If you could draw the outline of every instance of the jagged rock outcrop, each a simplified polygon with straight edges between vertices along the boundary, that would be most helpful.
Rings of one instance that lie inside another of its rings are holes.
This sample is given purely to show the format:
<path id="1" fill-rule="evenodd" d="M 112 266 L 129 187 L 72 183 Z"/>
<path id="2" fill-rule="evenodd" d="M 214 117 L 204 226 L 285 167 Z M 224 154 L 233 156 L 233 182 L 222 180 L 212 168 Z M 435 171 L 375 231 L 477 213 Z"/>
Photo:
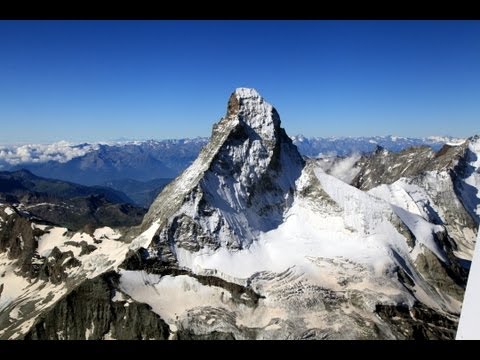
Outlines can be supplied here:
<path id="1" fill-rule="evenodd" d="M 22 339 L 32 326 L 36 326 L 44 315 L 65 305 L 62 301 L 80 286 L 87 285 L 90 279 L 115 269 L 124 260 L 127 253 L 138 249 L 142 243 L 133 242 L 129 243 L 122 241 L 120 233 L 108 227 L 93 229 L 90 233 L 84 232 L 75 233 L 53 225 L 28 213 L 0 203 L 0 339 Z M 64 324 L 57 322 L 66 320 L 56 315 L 50 317 L 50 328 L 54 322 L 58 328 L 71 324 L 70 320 Z M 51 333 L 45 334 L 45 330 L 37 327 L 38 333 L 31 333 L 34 338 L 56 338 Z M 150 336 L 146 327 L 134 334 L 125 332 L 125 337 L 129 334 L 137 339 L 141 335 Z M 70 329 L 69 336 L 64 338 L 76 339 L 80 332 Z M 144 313 L 148 306 L 137 303 L 137 312 Z M 83 314 L 82 309 L 70 315 L 74 318 Z M 78 306 L 92 306 L 85 303 Z M 124 336 L 117 332 L 115 336 Z M 76 299 L 75 291 L 72 296 Z M 140 321 L 138 326 L 142 326 Z"/>
<path id="2" fill-rule="evenodd" d="M 11 215 L 2 217 L 0 214 L 1 229 L 0 234 L 0 253 L 6 253 L 8 258 L 12 260 L 16 260 L 20 271 L 27 276 L 29 276 L 36 271 L 36 265 L 33 260 L 35 256 L 35 252 L 37 248 L 37 238 L 45 233 L 41 229 L 33 227 L 31 221 L 16 211 L 11 207 L 0 208 L 5 215 L 5 209 L 10 209 Z"/>
<path id="3" fill-rule="evenodd" d="M 480 184 L 480 175 L 478 168 L 479 161 L 477 155 L 480 146 L 479 136 L 474 136 L 460 144 L 452 145 L 446 144 L 437 152 L 432 151 L 429 147 L 411 148 L 395 154 L 381 149 L 362 161 L 360 171 L 352 182 L 353 185 L 372 194 L 390 202 L 395 206 L 406 207 L 425 218 L 429 222 L 444 226 L 453 240 L 456 255 L 470 261 L 472 256 L 478 227 L 480 223 L 480 197 L 478 193 L 478 184 Z"/>
<path id="4" fill-rule="evenodd" d="M 393 183 L 402 177 L 412 177 L 430 171 L 439 171 L 453 169 L 460 159 L 464 157 L 468 150 L 468 141 L 460 145 L 454 146 L 446 144 L 437 152 L 426 146 L 409 148 L 398 152 L 390 152 L 380 147 L 368 157 L 363 165 L 361 170 L 353 180 L 352 185 L 363 190 L 368 190 L 380 184 L 389 184 Z"/>

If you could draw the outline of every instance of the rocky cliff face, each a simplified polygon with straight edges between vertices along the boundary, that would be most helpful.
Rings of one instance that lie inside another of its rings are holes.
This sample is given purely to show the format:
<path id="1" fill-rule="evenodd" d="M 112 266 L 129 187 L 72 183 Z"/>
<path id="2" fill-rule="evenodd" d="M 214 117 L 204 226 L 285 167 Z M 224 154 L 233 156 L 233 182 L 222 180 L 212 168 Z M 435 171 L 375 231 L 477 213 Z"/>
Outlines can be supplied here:
<path id="1" fill-rule="evenodd" d="M 103 274 L 93 279 L 85 281 L 57 303 L 51 310 L 43 314 L 29 332 L 25 335 L 25 339 L 34 340 L 102 340 L 107 339 L 130 340 L 134 339 L 141 340 L 163 340 L 168 339 L 170 332 L 167 324 L 145 304 L 137 303 L 116 288 L 117 274 L 113 272 Z"/>
<path id="2" fill-rule="evenodd" d="M 391 203 L 419 214 L 429 222 L 444 226 L 454 241 L 454 249 L 457 256 L 467 260 L 471 260 L 475 243 L 476 235 L 479 224 L 480 202 L 480 196 L 478 192 L 478 185 L 480 181 L 480 175 L 478 171 L 478 159 L 479 137 L 475 136 L 460 144 L 454 145 L 444 145 L 437 153 L 426 147 L 408 149 L 398 153 L 392 153 L 380 148 L 373 154 L 362 161 L 359 172 L 352 182 L 353 185 Z"/>

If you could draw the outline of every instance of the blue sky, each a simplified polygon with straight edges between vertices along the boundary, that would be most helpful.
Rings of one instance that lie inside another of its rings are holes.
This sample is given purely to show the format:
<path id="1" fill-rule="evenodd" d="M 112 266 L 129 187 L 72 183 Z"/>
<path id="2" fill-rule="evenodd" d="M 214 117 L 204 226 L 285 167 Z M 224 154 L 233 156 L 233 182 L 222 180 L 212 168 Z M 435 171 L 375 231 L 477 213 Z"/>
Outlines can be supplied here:
<path id="1" fill-rule="evenodd" d="M 83 141 L 110 140 L 118 138 L 178 138 L 210 135 L 212 125 L 224 115 L 229 94 L 238 86 L 254 87 L 278 109 L 287 133 L 311 136 L 358 136 L 381 135 L 417 136 L 438 135 L 468 136 L 480 132 L 480 21 L 0 21 L 0 143 L 17 142 Z"/>

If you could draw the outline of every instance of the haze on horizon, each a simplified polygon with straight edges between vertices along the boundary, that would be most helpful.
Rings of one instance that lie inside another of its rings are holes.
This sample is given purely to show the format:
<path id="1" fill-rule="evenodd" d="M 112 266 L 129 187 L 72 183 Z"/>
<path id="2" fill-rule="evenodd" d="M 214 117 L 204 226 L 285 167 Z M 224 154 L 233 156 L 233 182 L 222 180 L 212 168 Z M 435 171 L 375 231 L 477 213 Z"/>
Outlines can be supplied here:
<path id="1" fill-rule="evenodd" d="M 480 132 L 480 66 L 480 21 L 0 21 L 1 54 L 0 59 L 0 143 L 43 143 L 59 141 L 107 141 L 121 138 L 138 139 L 184 138 L 210 135 L 212 124 L 224 115 L 227 97 L 237 87 L 254 87 L 278 109 L 287 134 L 324 137 L 392 135 L 410 137 L 441 135 L 467 137 Z"/>

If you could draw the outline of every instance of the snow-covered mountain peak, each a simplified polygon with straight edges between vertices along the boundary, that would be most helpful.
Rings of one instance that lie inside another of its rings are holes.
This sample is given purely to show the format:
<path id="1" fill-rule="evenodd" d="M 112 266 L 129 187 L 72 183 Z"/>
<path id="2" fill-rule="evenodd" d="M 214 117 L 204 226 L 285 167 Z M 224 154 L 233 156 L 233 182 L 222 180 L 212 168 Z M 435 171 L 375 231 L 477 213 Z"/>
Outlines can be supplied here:
<path id="1" fill-rule="evenodd" d="M 265 101 L 263 97 L 254 89 L 244 88 L 238 88 L 231 96 L 228 105 L 228 109 L 226 119 L 233 121 L 237 121 L 245 125 L 256 133 L 257 135 L 266 140 L 272 140 L 277 136 L 276 132 L 280 130 L 280 119 L 278 114 L 272 105 Z"/>
<path id="2" fill-rule="evenodd" d="M 255 238 L 255 232 L 271 229 L 281 221 L 285 210 L 291 205 L 295 188 L 295 182 L 302 172 L 304 162 L 295 145 L 280 126 L 280 118 L 273 106 L 269 104 L 253 89 L 237 89 L 229 98 L 227 115 L 214 125 L 210 141 L 202 150 L 196 161 L 168 186 L 164 190 L 153 203 L 145 219 L 143 228 L 145 229 L 155 222 L 162 224 L 168 223 L 176 228 L 184 226 L 191 228 L 193 222 L 197 224 L 193 227 L 198 232 L 193 238 L 198 247 L 198 238 L 212 245 L 244 246 L 251 243 Z M 182 218 L 182 224 L 178 224 Z"/>

